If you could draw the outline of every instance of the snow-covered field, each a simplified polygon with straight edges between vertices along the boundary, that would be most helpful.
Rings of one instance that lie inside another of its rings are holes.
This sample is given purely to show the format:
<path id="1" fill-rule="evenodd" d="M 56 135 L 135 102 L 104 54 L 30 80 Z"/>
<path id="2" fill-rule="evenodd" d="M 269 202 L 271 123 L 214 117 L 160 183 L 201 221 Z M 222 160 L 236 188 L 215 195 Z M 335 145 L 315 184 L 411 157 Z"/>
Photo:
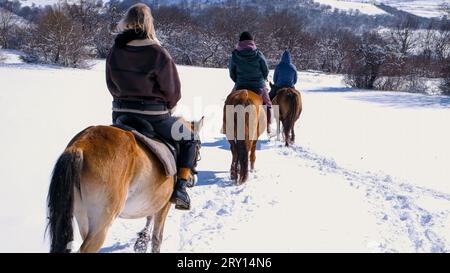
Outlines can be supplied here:
<path id="1" fill-rule="evenodd" d="M 441 5 L 445 3 L 449 3 L 449 0 L 381 0 L 377 1 L 396 8 L 410 13 L 419 16 L 431 18 L 434 17 L 440 17 L 445 14 L 441 11 Z"/>
<path id="2" fill-rule="evenodd" d="M 327 75 L 314 72 L 301 72 L 298 88 L 303 91 L 304 112 L 297 126 L 297 144 L 292 148 L 286 148 L 276 141 L 261 140 L 257 154 L 257 169 L 244 186 L 234 186 L 229 179 L 230 154 L 227 143 L 219 133 L 222 103 L 232 85 L 225 70 L 188 67 L 179 68 L 183 86 L 183 99 L 177 112 L 191 119 L 206 115 L 198 185 L 190 191 L 194 208 L 189 212 L 171 211 L 166 226 L 162 252 L 249 252 L 310 252 L 450 252 L 450 141 L 450 98 L 402 93 L 354 91 L 344 86 L 339 75 Z M 0 252 L 46 252 L 48 248 L 44 235 L 46 215 L 45 204 L 50 174 L 56 159 L 72 136 L 89 125 L 110 123 L 110 97 L 104 82 L 103 61 L 99 61 L 90 71 L 24 64 L 19 61 L 0 65 L 0 152 L 0 180 L 2 191 L 0 202 Z M 145 220 L 119 220 L 112 226 L 102 252 L 131 252 L 137 232 L 144 226 Z"/>
<path id="3" fill-rule="evenodd" d="M 30 6 L 34 4 L 34 5 L 41 6 L 52 5 L 60 2 L 64 2 L 64 0 L 24 0 L 20 2 L 25 6 Z M 72 1 L 74 0 L 69 0 L 69 2 Z"/>
<path id="4" fill-rule="evenodd" d="M 363 14 L 372 15 L 385 15 L 389 14 L 387 13 L 373 4 L 368 2 L 358 1 L 333 0 L 314 0 L 314 2 L 315 2 L 332 7 L 334 9 L 338 9 L 340 10 L 349 12 L 350 11 L 357 11 L 357 10 Z"/>
<path id="5" fill-rule="evenodd" d="M 382 3 L 391 6 L 400 10 L 405 11 L 418 16 L 430 18 L 435 17 L 440 17 L 445 14 L 441 11 L 441 5 L 448 2 L 448 0 L 313 0 L 321 4 L 331 6 L 334 10 L 334 8 L 346 11 L 354 10 L 359 10 L 361 13 L 371 15 L 378 15 L 389 14 L 384 11 L 376 6 L 375 4 Z"/>

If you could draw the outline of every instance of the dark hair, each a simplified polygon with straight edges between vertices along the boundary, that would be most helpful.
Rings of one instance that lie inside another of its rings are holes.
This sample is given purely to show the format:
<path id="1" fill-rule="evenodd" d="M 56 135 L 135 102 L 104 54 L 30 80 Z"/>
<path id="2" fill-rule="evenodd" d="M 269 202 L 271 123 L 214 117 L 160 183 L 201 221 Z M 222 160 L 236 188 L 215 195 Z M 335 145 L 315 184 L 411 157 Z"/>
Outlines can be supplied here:
<path id="1" fill-rule="evenodd" d="M 240 35 L 239 41 L 249 40 L 253 40 L 253 37 L 249 32 L 245 31 L 246 32 L 242 32 Z"/>

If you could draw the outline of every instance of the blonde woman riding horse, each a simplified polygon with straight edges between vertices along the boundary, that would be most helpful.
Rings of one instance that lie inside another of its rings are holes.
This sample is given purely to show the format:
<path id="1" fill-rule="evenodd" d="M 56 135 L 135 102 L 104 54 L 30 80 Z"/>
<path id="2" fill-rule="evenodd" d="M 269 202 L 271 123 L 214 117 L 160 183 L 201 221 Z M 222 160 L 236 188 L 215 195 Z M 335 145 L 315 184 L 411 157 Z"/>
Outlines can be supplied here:
<path id="1" fill-rule="evenodd" d="M 76 218 L 83 241 L 80 252 L 97 252 L 103 244 L 108 230 L 114 220 L 118 217 L 131 219 L 147 217 L 147 224 L 136 245 L 140 251 L 144 251 L 151 237 L 153 252 L 159 252 L 161 244 L 164 225 L 172 201 L 178 209 L 190 209 L 190 200 L 186 190 L 187 183 L 192 180 L 194 168 L 199 157 L 200 142 L 195 137 L 203 122 L 190 123 L 171 116 L 172 111 L 181 97 L 179 76 L 174 62 L 167 51 L 160 44 L 156 37 L 150 8 L 142 3 L 131 7 L 118 25 L 121 32 L 117 37 L 106 61 L 106 74 L 107 86 L 113 97 L 113 121 L 126 119 L 137 120 L 153 128 L 153 132 L 169 142 L 179 144 L 179 154 L 177 158 L 178 172 L 177 179 L 167 175 L 159 158 L 138 141 L 133 133 L 112 126 L 97 126 L 88 128 L 77 135 L 69 144 L 56 163 L 51 181 L 48 198 L 49 231 L 51 238 L 51 252 L 70 252 L 69 242 L 73 241 L 72 216 Z M 172 133 L 174 127 L 184 137 L 180 139 Z M 153 221 L 153 236 L 147 234 L 149 225 Z"/>

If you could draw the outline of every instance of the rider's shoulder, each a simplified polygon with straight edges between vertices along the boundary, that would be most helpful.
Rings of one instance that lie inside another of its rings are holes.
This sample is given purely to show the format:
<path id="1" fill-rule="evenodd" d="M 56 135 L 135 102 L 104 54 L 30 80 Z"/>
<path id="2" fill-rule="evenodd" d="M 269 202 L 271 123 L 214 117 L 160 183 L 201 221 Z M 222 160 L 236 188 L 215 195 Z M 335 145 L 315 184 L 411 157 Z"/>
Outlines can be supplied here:
<path id="1" fill-rule="evenodd" d="M 262 56 L 264 56 L 263 52 L 261 50 L 257 49 L 256 50 L 257 55 Z"/>
<path id="2" fill-rule="evenodd" d="M 166 48 L 159 44 L 156 44 L 151 47 L 159 54 L 162 59 L 168 60 L 172 60 L 172 57 L 168 50 Z"/>

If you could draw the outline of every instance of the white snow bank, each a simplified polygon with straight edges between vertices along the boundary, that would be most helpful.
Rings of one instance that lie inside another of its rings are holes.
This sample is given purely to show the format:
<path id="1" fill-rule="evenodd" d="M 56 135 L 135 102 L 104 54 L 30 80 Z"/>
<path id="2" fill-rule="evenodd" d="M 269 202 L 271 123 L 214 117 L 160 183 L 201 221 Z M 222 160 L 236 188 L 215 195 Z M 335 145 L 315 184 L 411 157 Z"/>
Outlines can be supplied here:
<path id="1" fill-rule="evenodd" d="M 21 57 L 25 54 L 21 52 L 16 50 L 6 49 L 0 49 L 0 65 L 3 64 L 20 64 L 24 63 Z"/>

